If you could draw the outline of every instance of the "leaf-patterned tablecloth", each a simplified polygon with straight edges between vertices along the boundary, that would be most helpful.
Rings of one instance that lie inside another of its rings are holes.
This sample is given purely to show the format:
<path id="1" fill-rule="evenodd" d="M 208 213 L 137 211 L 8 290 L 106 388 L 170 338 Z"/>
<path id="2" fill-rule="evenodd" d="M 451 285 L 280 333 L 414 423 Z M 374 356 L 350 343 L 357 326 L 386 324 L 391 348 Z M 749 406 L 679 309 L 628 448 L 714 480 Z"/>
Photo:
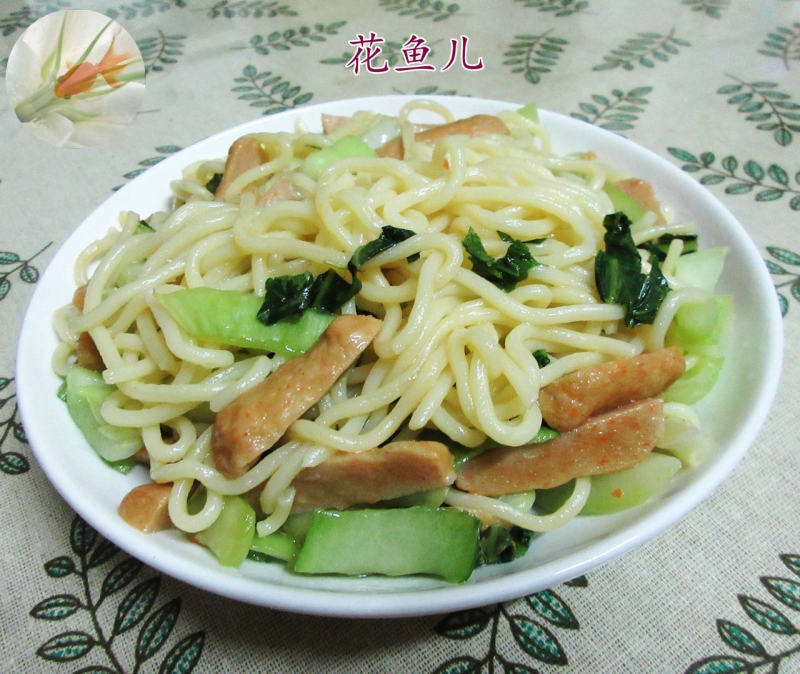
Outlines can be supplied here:
<path id="1" fill-rule="evenodd" d="M 67 0 L 0 1 L 0 78 L 15 40 L 38 16 L 70 6 L 97 10 L 121 22 L 139 43 L 148 71 L 145 103 L 133 126 L 104 147 L 58 151 L 33 138 L 17 121 L 5 96 L 0 98 L 0 503 L 2 510 L 1 670 L 10 672 L 115 671 L 559 672 L 800 672 L 800 439 L 797 432 L 798 330 L 800 323 L 800 1 L 796 0 L 371 0 L 324 2 L 293 0 L 119 0 L 79 3 Z M 568 583 L 510 602 L 442 616 L 380 621 L 328 619 L 287 614 L 222 599 L 158 574 L 102 539 L 64 504 L 35 462 L 16 409 L 13 356 L 23 312 L 41 271 L 74 227 L 116 188 L 175 151 L 230 125 L 303 104 L 377 93 L 458 94 L 531 102 L 625 135 L 691 173 L 738 217 L 755 241 L 774 280 L 787 338 L 783 381 L 770 417 L 745 459 L 715 493 L 683 521 L 633 553 Z M 402 72 L 404 44 L 413 34 L 425 41 L 433 69 Z M 379 57 L 355 68 L 353 39 L 373 34 L 381 40 Z"/>

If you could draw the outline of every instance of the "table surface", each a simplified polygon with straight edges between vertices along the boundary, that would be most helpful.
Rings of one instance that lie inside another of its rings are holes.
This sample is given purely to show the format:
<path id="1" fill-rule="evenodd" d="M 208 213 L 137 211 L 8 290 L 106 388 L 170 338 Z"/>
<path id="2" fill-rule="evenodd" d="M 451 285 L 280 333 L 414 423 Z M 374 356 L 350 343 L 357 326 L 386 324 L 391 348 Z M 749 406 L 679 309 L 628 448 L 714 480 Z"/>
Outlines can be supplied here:
<path id="1" fill-rule="evenodd" d="M 4 671 L 191 671 L 383 671 L 658 672 L 800 671 L 800 506 L 797 401 L 800 307 L 800 0 L 493 0 L 367 0 L 325 3 L 296 0 L 134 0 L 76 3 L 66 0 L 30 0 L 23 6 L 5 0 L 0 3 L 0 78 L 15 40 L 37 17 L 72 4 L 117 18 L 139 44 L 148 70 L 145 102 L 134 124 L 105 146 L 82 149 L 54 149 L 31 136 L 17 121 L 5 96 L 0 95 L 0 497 L 4 546 L 0 620 Z M 293 615 L 222 599 L 156 573 L 93 536 L 48 483 L 28 445 L 17 412 L 14 383 L 16 336 L 37 278 L 66 237 L 112 191 L 169 154 L 219 130 L 287 107 L 348 97 L 390 93 L 467 95 L 531 102 L 625 135 L 688 171 L 730 209 L 752 236 L 773 278 L 787 338 L 784 371 L 774 407 L 757 440 L 729 478 L 685 519 L 637 550 L 572 582 L 517 600 L 445 616 L 369 621 Z M 404 43 L 413 33 L 425 41 L 434 69 L 402 72 Z M 372 32 L 381 41 L 379 58 L 348 66 L 357 49 L 349 42 Z M 123 599 L 140 601 L 141 615 L 131 630 L 114 629 Z"/>

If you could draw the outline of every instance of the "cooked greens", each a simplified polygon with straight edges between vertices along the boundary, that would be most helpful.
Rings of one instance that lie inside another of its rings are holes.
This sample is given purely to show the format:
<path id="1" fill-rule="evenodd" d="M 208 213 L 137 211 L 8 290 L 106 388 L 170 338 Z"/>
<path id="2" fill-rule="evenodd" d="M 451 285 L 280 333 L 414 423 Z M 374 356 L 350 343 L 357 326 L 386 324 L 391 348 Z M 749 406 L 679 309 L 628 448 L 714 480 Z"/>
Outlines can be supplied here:
<path id="1" fill-rule="evenodd" d="M 642 260 L 630 231 L 631 221 L 622 211 L 605 216 L 603 224 L 606 230 L 604 238 L 605 250 L 598 251 L 595 261 L 595 279 L 598 291 L 603 302 L 621 304 L 626 310 L 625 323 L 628 328 L 653 322 L 660 306 L 670 289 L 657 261 L 653 259 L 649 274 L 642 273 Z"/>
<path id="2" fill-rule="evenodd" d="M 499 237 L 510 244 L 504 256 L 496 259 L 487 253 L 478 234 L 471 227 L 462 241 L 463 246 L 467 252 L 472 263 L 472 271 L 491 282 L 508 293 L 514 289 L 517 283 L 527 278 L 530 269 L 539 264 L 532 256 L 528 247 L 525 243 L 503 232 L 498 232 Z"/>

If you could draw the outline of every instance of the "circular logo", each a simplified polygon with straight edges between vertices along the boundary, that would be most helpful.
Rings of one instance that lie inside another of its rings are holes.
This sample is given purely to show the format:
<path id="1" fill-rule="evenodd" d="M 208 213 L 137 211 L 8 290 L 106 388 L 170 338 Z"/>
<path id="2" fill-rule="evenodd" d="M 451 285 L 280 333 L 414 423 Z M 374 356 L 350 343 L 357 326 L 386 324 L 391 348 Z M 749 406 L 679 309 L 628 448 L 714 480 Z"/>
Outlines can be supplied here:
<path id="1" fill-rule="evenodd" d="M 117 22 L 97 12 L 86 10 L 63 10 L 46 15 L 29 26 L 16 42 L 9 56 L 6 71 L 6 89 L 14 111 L 23 126 L 39 138 L 59 147 L 88 147 L 104 142 L 129 125 L 135 117 L 143 100 L 145 85 L 145 70 L 140 51 L 130 34 Z"/>

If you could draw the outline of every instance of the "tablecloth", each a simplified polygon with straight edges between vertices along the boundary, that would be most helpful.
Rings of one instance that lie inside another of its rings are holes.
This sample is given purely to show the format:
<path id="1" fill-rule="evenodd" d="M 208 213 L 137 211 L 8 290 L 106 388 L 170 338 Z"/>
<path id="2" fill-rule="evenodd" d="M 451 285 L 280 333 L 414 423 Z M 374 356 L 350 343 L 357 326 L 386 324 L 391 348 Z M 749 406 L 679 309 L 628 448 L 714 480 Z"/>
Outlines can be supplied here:
<path id="1" fill-rule="evenodd" d="M 29 24 L 47 13 L 68 8 L 93 9 L 119 21 L 138 42 L 147 70 L 145 101 L 134 123 L 106 144 L 80 149 L 57 149 L 34 137 L 18 122 L 5 95 L 0 98 L 0 484 L 2 568 L 0 669 L 10 672 L 106 671 L 289 672 L 800 672 L 800 445 L 797 398 L 800 310 L 800 6 L 799 0 L 458 0 L 368 0 L 333 2 L 290 0 L 116 0 L 80 3 L 72 0 L 29 0 L 22 4 L 0 1 L 0 79 L 4 76 L 11 47 Z M 687 171 L 737 216 L 755 242 L 772 277 L 784 322 L 786 349 L 782 381 L 770 417 L 742 462 L 714 493 L 682 521 L 638 549 L 573 581 L 515 600 L 445 615 L 385 620 L 334 619 L 286 613 L 223 599 L 159 574 L 102 539 L 65 504 L 38 467 L 17 411 L 14 380 L 16 340 L 25 309 L 39 276 L 65 238 L 111 192 L 168 155 L 225 127 L 284 109 L 347 97 L 388 93 L 468 95 L 531 102 L 626 136 Z M 413 36 L 433 68 L 402 70 L 415 60 L 406 47 Z"/>

